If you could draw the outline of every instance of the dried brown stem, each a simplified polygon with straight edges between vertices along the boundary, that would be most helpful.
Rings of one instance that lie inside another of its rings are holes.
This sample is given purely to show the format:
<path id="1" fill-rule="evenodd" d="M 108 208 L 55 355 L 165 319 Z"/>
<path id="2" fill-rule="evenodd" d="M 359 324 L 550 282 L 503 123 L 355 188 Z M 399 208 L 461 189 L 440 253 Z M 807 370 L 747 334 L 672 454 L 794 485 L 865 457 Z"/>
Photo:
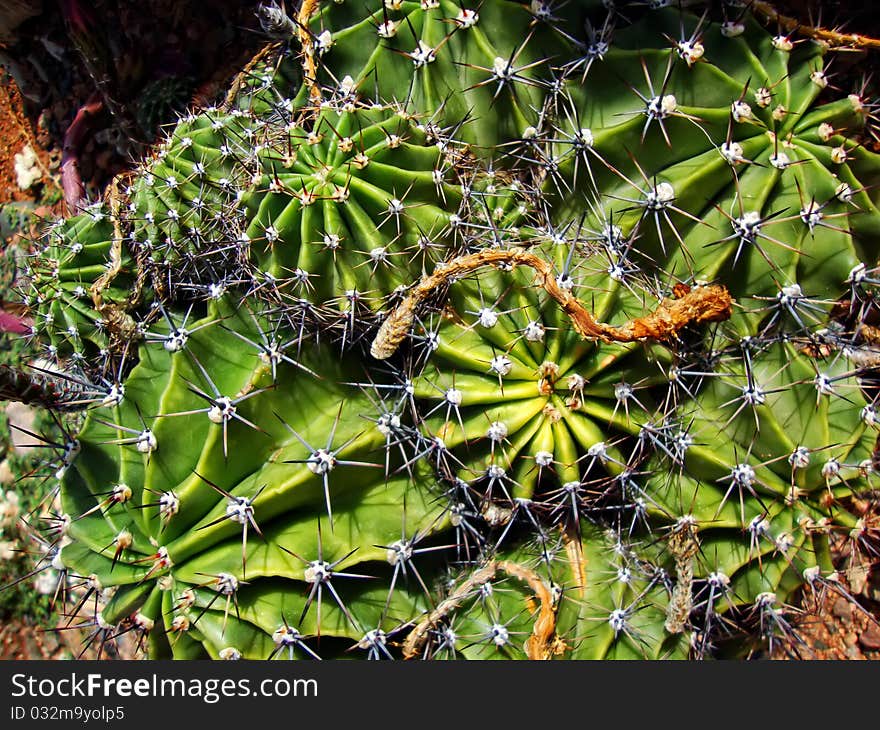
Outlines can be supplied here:
<path id="1" fill-rule="evenodd" d="M 522 248 L 484 250 L 454 259 L 421 280 L 383 322 L 371 346 L 371 355 L 378 360 L 388 359 L 395 353 L 411 329 L 418 307 L 438 289 L 485 266 L 516 265 L 528 266 L 536 271 L 536 281 L 559 305 L 571 320 L 575 329 L 583 338 L 622 343 L 647 340 L 662 341 L 673 339 L 682 328 L 689 324 L 724 320 L 730 317 L 733 300 L 724 286 L 704 286 L 691 288 L 681 284 L 673 288 L 676 298 L 662 301 L 654 312 L 617 327 L 596 321 L 587 309 L 570 292 L 559 285 L 551 263 Z"/>
<path id="2" fill-rule="evenodd" d="M 856 34 L 844 33 L 804 24 L 792 17 L 783 14 L 776 10 L 772 4 L 759 0 L 753 0 L 751 6 L 754 12 L 768 22 L 776 23 L 787 32 L 799 34 L 827 44 L 832 47 L 846 47 L 859 49 L 872 50 L 880 49 L 880 39 L 873 38 Z"/>
<path id="3" fill-rule="evenodd" d="M 317 79 L 317 66 L 312 36 L 308 26 L 312 16 L 319 10 L 320 0 L 304 0 L 298 12 L 296 21 L 298 28 L 298 34 L 303 50 L 303 63 L 305 82 L 309 86 L 310 97 L 318 102 L 321 98 L 321 94 Z"/>
<path id="4" fill-rule="evenodd" d="M 665 625 L 666 630 L 672 634 L 678 634 L 684 630 L 693 607 L 693 562 L 700 545 L 695 524 L 688 522 L 673 530 L 668 543 L 675 562 L 676 576 L 677 581 L 668 604 Z"/>
<path id="5" fill-rule="evenodd" d="M 121 193 L 119 187 L 121 175 L 112 180 L 107 196 L 114 228 L 114 236 L 111 242 L 109 261 L 106 271 L 91 285 L 89 292 L 95 308 L 101 315 L 111 336 L 111 347 L 113 351 L 124 352 L 132 342 L 142 338 L 137 325 L 128 313 L 132 309 L 139 303 L 142 293 L 144 273 L 143 267 L 139 267 L 135 284 L 126 300 L 121 303 L 104 301 L 103 294 L 122 270 L 123 264 L 122 250 L 124 239 L 119 223 L 119 206 Z"/>
<path id="6" fill-rule="evenodd" d="M 497 564 L 493 561 L 471 573 L 457 588 L 409 632 L 403 644 L 403 655 L 405 659 L 411 659 L 420 655 L 428 638 L 429 631 L 436 626 L 464 602 L 478 588 L 494 578 L 497 570 Z"/>
<path id="7" fill-rule="evenodd" d="M 561 654 L 566 650 L 565 642 L 556 635 L 556 614 L 557 606 L 547 585 L 534 571 L 519 564 L 506 561 L 502 561 L 498 563 L 498 569 L 527 584 L 531 589 L 540 603 L 537 617 L 533 626 L 532 633 L 525 643 L 525 650 L 529 660 L 550 660 L 553 656 Z"/>
<path id="8" fill-rule="evenodd" d="M 582 541 L 576 530 L 572 528 L 568 528 L 563 531 L 563 542 L 565 550 L 575 583 L 575 588 L 578 592 L 579 596 L 584 597 L 586 586 L 586 559 L 583 552 L 583 546 Z"/>
<path id="9" fill-rule="evenodd" d="M 264 46 L 245 66 L 235 77 L 224 100 L 223 109 L 227 111 L 232 109 L 241 89 L 250 77 L 255 67 L 279 49 L 282 44 L 278 42 L 271 42 Z"/>
<path id="10" fill-rule="evenodd" d="M 410 632 L 403 643 L 403 655 L 405 659 L 413 659 L 421 654 L 431 629 L 435 627 L 458 607 L 481 586 L 492 580 L 499 571 L 524 582 L 531 588 L 540 603 L 532 634 L 524 645 L 529 660 L 546 660 L 565 651 L 566 645 L 555 633 L 556 619 L 556 606 L 549 588 L 535 572 L 524 566 L 508 561 L 491 561 L 473 572 L 444 600 L 418 624 Z"/>

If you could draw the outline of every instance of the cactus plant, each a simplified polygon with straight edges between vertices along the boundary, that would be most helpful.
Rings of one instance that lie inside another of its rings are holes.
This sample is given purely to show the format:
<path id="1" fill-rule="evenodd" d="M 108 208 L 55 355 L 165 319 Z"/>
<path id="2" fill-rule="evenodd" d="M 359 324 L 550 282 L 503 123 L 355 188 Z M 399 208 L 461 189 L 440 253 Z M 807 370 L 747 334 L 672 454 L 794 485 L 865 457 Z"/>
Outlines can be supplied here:
<path id="1" fill-rule="evenodd" d="M 25 302 L 40 311 L 35 326 L 49 359 L 67 358 L 82 364 L 102 352 L 108 353 L 109 337 L 100 309 L 105 299 L 107 304 L 118 303 L 126 299 L 132 279 L 124 274 L 117 280 L 109 274 L 111 260 L 115 260 L 120 270 L 132 271 L 127 251 L 113 245 L 114 235 L 113 226 L 106 206 L 97 202 L 75 218 L 59 221 L 46 233 L 46 244 L 35 261 L 30 278 L 31 291 L 26 293 Z M 100 304 L 92 301 L 93 292 L 100 300 Z M 100 293 L 94 289 L 97 283 L 101 289 Z"/>
<path id="2" fill-rule="evenodd" d="M 439 2 L 303 3 L 296 22 L 269 5 L 262 19 L 286 40 L 270 47 L 238 78 L 224 104 L 188 114 L 108 202 L 55 227 L 31 266 L 38 331 L 90 407 L 83 423 L 58 450 L 59 510 L 50 520 L 40 569 L 55 570 L 94 642 L 135 630 L 153 657 L 610 658 L 740 655 L 794 641 L 787 604 L 798 591 L 845 590 L 828 545 L 833 533 L 849 535 L 853 559 L 876 548 L 876 536 L 858 509 L 875 478 L 874 298 L 879 158 L 859 143 L 873 108 L 860 94 L 830 101 L 822 45 L 769 33 L 744 12 L 733 19 L 675 9 L 493 0 L 465 4 Z"/>

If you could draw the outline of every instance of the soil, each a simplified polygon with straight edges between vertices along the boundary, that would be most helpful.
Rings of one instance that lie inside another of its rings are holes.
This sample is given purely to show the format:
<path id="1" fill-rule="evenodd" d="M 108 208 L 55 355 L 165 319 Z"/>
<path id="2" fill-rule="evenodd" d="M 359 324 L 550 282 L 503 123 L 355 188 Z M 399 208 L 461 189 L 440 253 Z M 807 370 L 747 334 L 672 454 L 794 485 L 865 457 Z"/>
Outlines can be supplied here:
<path id="1" fill-rule="evenodd" d="M 60 156 L 60 152 L 46 135 L 35 133 L 32 123 L 25 114 L 22 96 L 17 86 L 4 69 L 0 69 L 0 204 L 11 202 L 34 201 L 42 192 L 34 189 L 38 186 L 45 186 L 58 189 L 57 172 Z M 23 190 L 19 188 L 15 166 L 15 156 L 23 151 L 27 145 L 37 154 L 37 166 L 41 174 L 39 179 L 31 188 Z"/>
<path id="2" fill-rule="evenodd" d="M 72 658 L 73 654 L 60 639 L 58 633 L 44 631 L 38 627 L 31 626 L 18 621 L 13 621 L 0 627 L 0 660 L 47 659 L 51 660 Z"/>
<path id="3" fill-rule="evenodd" d="M 880 659 L 880 626 L 875 618 L 877 605 L 874 603 L 874 614 L 867 613 L 855 606 L 850 600 L 832 592 L 827 592 L 815 615 L 806 616 L 800 622 L 800 634 L 804 645 L 798 648 L 804 659 L 835 660 L 873 660 Z"/>
<path id="4" fill-rule="evenodd" d="M 142 651 L 133 638 L 123 637 L 115 642 L 109 642 L 99 654 L 97 646 L 89 642 L 89 632 L 85 629 L 69 626 L 63 621 L 54 629 L 48 629 L 16 620 L 0 626 L 0 660 L 49 660 L 80 659 L 92 660 L 101 659 L 133 659 L 142 658 Z"/>
<path id="5" fill-rule="evenodd" d="M 844 582 L 840 588 L 823 587 L 814 594 L 804 595 L 795 607 L 803 613 L 793 622 L 797 639 L 790 645 L 776 650 L 773 659 L 830 660 L 880 660 L 880 602 L 861 595 L 853 597 L 851 587 Z M 880 591 L 872 588 L 871 593 L 880 597 Z"/>

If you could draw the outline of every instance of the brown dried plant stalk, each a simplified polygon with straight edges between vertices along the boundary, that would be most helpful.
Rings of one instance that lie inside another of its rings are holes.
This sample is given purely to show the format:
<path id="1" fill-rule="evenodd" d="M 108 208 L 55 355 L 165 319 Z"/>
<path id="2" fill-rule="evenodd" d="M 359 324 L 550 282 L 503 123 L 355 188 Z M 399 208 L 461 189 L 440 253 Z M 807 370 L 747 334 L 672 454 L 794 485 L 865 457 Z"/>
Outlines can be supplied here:
<path id="1" fill-rule="evenodd" d="M 532 633 L 525 643 L 526 654 L 530 660 L 547 660 L 564 652 L 567 646 L 556 634 L 556 617 L 557 605 L 548 586 L 533 570 L 512 561 L 491 561 L 470 574 L 454 591 L 410 631 L 403 644 L 403 657 L 409 660 L 420 655 L 431 631 L 456 609 L 481 586 L 494 579 L 499 571 L 523 582 L 531 588 L 540 605 L 536 607 L 537 613 Z"/>
<path id="2" fill-rule="evenodd" d="M 880 50 L 880 40 L 866 36 L 853 33 L 846 33 L 805 24 L 794 18 L 780 13 L 771 3 L 760 0 L 754 0 L 751 4 L 752 10 L 768 22 L 777 24 L 780 28 L 789 33 L 795 33 L 827 44 L 834 49 L 835 47 Z"/>
<path id="3" fill-rule="evenodd" d="M 668 606 L 665 627 L 670 634 L 677 634 L 684 631 L 693 606 L 693 579 L 694 559 L 699 550 L 700 544 L 697 534 L 697 528 L 695 524 L 690 522 L 685 522 L 671 533 L 668 541 L 669 549 L 674 558 L 677 582 L 672 592 Z"/>
<path id="4" fill-rule="evenodd" d="M 520 248 L 485 250 L 461 256 L 439 267 L 434 273 L 425 276 L 383 322 L 371 346 L 371 355 L 378 360 L 385 360 L 393 356 L 412 327 L 418 307 L 439 289 L 485 266 L 527 266 L 535 270 L 537 283 L 555 300 L 570 319 L 577 332 L 585 339 L 597 339 L 605 342 L 668 341 L 675 338 L 678 332 L 688 324 L 727 320 L 731 316 L 733 301 L 725 287 L 714 285 L 692 287 L 678 283 L 673 289 L 675 299 L 664 299 L 654 312 L 616 327 L 597 321 L 580 301 L 569 291 L 560 286 L 555 276 L 552 264 L 530 251 Z"/>
<path id="5" fill-rule="evenodd" d="M 297 14 L 296 23 L 298 27 L 299 40 L 303 50 L 303 60 L 304 78 L 309 87 L 310 95 L 313 100 L 320 100 L 321 93 L 317 80 L 317 66 L 311 33 L 308 26 L 313 14 L 319 10 L 320 0 L 304 0 Z"/>

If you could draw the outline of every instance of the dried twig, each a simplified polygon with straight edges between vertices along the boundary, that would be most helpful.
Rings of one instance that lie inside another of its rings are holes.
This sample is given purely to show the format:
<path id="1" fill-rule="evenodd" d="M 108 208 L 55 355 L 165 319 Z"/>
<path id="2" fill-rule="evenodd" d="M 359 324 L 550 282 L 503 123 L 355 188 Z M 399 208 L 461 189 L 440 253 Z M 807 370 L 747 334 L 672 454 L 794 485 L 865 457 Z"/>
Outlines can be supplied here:
<path id="1" fill-rule="evenodd" d="M 425 276 L 383 322 L 371 346 L 371 355 L 380 360 L 389 359 L 397 350 L 412 326 L 417 308 L 436 290 L 486 265 L 525 265 L 535 270 L 537 283 L 556 301 L 571 320 L 577 332 L 586 339 L 598 339 L 606 342 L 663 341 L 673 339 L 682 328 L 693 322 L 721 321 L 730 318 L 733 301 L 724 286 L 704 286 L 691 288 L 679 283 L 674 289 L 675 299 L 664 300 L 653 313 L 616 327 L 596 321 L 585 307 L 567 290 L 561 287 L 555 278 L 552 264 L 529 251 L 520 248 L 485 250 L 459 257 L 445 264 L 432 274 Z"/>
<path id="2" fill-rule="evenodd" d="M 502 561 L 497 564 L 499 569 L 527 584 L 540 602 L 532 633 L 525 643 L 526 654 L 530 660 L 550 660 L 553 656 L 562 654 L 566 649 L 566 643 L 556 635 L 556 618 L 557 606 L 547 585 L 534 571 L 521 565 L 507 561 Z"/>
<path id="3" fill-rule="evenodd" d="M 665 625 L 666 630 L 673 635 L 683 632 L 693 607 L 693 563 L 700 546 L 696 524 L 691 522 L 684 522 L 669 535 L 668 545 L 675 562 L 676 577 L 677 581 L 668 604 Z"/>
<path id="4" fill-rule="evenodd" d="M 578 592 L 579 596 L 583 597 L 585 592 L 586 584 L 586 559 L 584 555 L 582 541 L 575 529 L 569 528 L 563 531 L 563 544 L 574 581 L 574 587 Z"/>
<path id="5" fill-rule="evenodd" d="M 99 312 L 111 337 L 111 349 L 115 352 L 124 352 L 131 343 L 138 341 L 142 336 L 137 324 L 128 313 L 140 303 L 146 270 L 142 265 L 138 267 L 135 283 L 126 299 L 120 303 L 104 300 L 104 293 L 123 269 L 123 252 L 124 238 L 119 223 L 120 179 L 124 176 L 116 176 L 110 184 L 107 196 L 114 228 L 114 235 L 110 245 L 109 260 L 106 270 L 91 285 L 89 291 L 95 310 Z"/>
<path id="6" fill-rule="evenodd" d="M 473 572 L 444 600 L 418 624 L 410 632 L 403 643 L 403 657 L 409 660 L 420 655 L 428 638 L 428 633 L 457 608 L 481 586 L 493 579 L 499 571 L 524 582 L 531 588 L 540 603 L 532 634 L 524 645 L 529 660 L 546 660 L 565 651 L 566 645 L 555 633 L 557 607 L 548 587 L 536 573 L 527 567 L 508 561 L 491 561 Z"/>
<path id="7" fill-rule="evenodd" d="M 493 561 L 471 573 L 457 588 L 409 632 L 403 644 L 403 655 L 405 659 L 411 659 L 420 655 L 428 638 L 429 631 L 436 626 L 465 601 L 478 588 L 494 578 L 498 565 Z"/>
<path id="8" fill-rule="evenodd" d="M 253 69 L 279 50 L 283 45 L 278 42 L 271 42 L 264 46 L 256 55 L 252 57 L 244 67 L 235 77 L 224 99 L 222 109 L 228 112 L 233 108 L 236 100 L 242 88 L 252 75 Z"/>
<path id="9" fill-rule="evenodd" d="M 847 47 L 859 49 L 880 49 L 880 39 L 873 38 L 856 34 L 844 33 L 804 24 L 792 17 L 783 14 L 776 10 L 770 3 L 759 0 L 753 0 L 751 7 L 755 13 L 770 23 L 774 22 L 787 32 L 794 33 L 823 42 L 832 47 Z"/>
<path id="10" fill-rule="evenodd" d="M 312 16 L 319 10 L 320 0 L 303 0 L 302 4 L 296 18 L 299 39 L 303 49 L 303 65 L 306 84 L 309 86 L 310 94 L 313 100 L 320 100 L 321 94 L 317 79 L 317 64 L 315 58 L 315 51 L 311 33 L 308 26 Z"/>

